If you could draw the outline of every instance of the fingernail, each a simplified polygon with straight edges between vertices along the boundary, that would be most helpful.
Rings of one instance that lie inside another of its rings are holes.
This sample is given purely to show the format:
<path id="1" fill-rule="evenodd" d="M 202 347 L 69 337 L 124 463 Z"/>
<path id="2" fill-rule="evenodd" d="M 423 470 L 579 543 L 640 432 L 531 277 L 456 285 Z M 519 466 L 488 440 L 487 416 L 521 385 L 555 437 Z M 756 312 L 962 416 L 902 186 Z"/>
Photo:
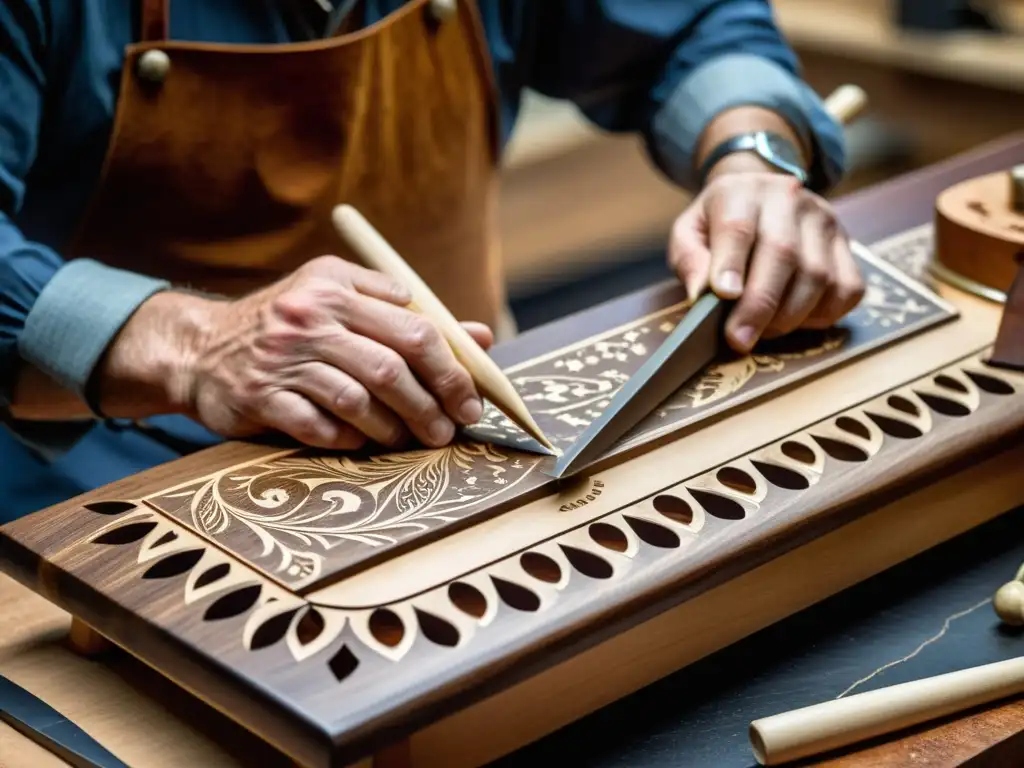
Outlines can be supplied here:
<path id="1" fill-rule="evenodd" d="M 438 445 L 443 445 L 449 443 L 454 434 L 454 425 L 447 419 L 442 418 L 434 421 L 428 428 L 428 433 L 432 441 Z"/>
<path id="2" fill-rule="evenodd" d="M 701 291 L 701 286 L 699 280 L 693 279 L 687 283 L 687 298 L 695 302 Z"/>
<path id="3" fill-rule="evenodd" d="M 742 326 L 733 333 L 735 339 L 743 349 L 748 350 L 753 346 L 755 339 L 756 332 L 754 328 L 749 326 Z"/>
<path id="4" fill-rule="evenodd" d="M 732 294 L 739 294 L 742 289 L 742 282 L 739 273 L 735 271 L 730 270 L 721 273 L 716 281 L 719 290 L 725 293 Z"/>
<path id="5" fill-rule="evenodd" d="M 482 404 L 478 398 L 469 398 L 463 402 L 459 409 L 459 417 L 464 424 L 474 424 L 481 418 L 483 409 Z"/>

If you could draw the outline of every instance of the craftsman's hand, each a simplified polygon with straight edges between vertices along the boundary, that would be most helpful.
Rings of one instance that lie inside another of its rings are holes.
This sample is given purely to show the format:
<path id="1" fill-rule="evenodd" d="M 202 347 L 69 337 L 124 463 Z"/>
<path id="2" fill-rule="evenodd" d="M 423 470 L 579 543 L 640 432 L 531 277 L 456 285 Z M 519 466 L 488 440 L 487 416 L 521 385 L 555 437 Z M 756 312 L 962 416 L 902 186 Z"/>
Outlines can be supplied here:
<path id="1" fill-rule="evenodd" d="M 721 169 L 674 224 L 669 250 L 669 262 L 693 298 L 709 288 L 725 299 L 738 299 L 726 322 L 726 338 L 735 351 L 747 353 L 759 339 L 775 337 L 800 328 L 827 329 L 857 305 L 865 291 L 849 242 L 830 205 L 789 175 L 755 169 L 728 171 Z"/>
<path id="2" fill-rule="evenodd" d="M 243 437 L 272 430 L 284 433 L 305 444 L 326 449 L 356 449 L 368 440 L 390 447 L 406 445 L 411 435 L 432 448 L 451 442 L 458 424 L 472 424 L 482 416 L 482 402 L 471 378 L 435 326 L 424 317 L 404 307 L 412 297 L 390 278 L 332 256 L 311 261 L 286 278 L 238 301 L 219 301 L 173 293 L 159 294 L 147 301 L 127 326 L 106 367 L 117 366 L 118 350 L 136 334 L 159 325 L 160 303 L 175 302 L 175 319 L 192 316 L 189 335 L 168 329 L 161 337 L 179 336 L 180 363 L 168 380 L 170 409 L 187 414 L 225 437 Z M 478 324 L 464 325 L 485 348 L 493 343 L 490 330 Z"/>

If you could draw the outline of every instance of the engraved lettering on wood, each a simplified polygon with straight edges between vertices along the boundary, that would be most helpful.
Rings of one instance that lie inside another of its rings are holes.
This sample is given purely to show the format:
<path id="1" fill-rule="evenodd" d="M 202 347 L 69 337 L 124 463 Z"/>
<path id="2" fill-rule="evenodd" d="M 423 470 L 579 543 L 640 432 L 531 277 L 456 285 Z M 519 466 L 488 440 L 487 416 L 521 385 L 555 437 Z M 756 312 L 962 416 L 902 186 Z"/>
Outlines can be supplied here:
<path id="1" fill-rule="evenodd" d="M 566 512 L 574 510 L 582 507 L 593 501 L 600 496 L 604 487 L 604 482 L 600 480 L 593 480 L 588 491 L 577 499 L 562 505 L 558 511 Z"/>

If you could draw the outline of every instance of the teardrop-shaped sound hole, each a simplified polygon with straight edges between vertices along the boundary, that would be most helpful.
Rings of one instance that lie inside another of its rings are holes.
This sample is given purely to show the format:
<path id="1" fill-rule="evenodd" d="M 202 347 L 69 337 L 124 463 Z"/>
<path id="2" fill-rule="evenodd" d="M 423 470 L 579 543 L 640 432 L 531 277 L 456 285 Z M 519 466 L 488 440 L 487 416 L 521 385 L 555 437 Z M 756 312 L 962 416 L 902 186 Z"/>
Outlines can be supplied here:
<path id="1" fill-rule="evenodd" d="M 558 583 L 561 579 L 562 574 L 560 565 L 552 558 L 544 554 L 536 552 L 524 552 L 520 558 L 520 564 L 525 572 L 534 578 L 547 583 Z"/>
<path id="2" fill-rule="evenodd" d="M 1003 396 L 1014 394 L 1015 390 L 1010 384 L 1000 379 L 984 374 L 971 371 L 963 371 L 980 389 L 988 393 Z"/>
<path id="3" fill-rule="evenodd" d="M 541 604 L 539 597 L 531 591 L 520 585 L 492 575 L 491 577 L 499 596 L 508 606 L 520 611 L 531 612 L 538 610 Z"/>
<path id="4" fill-rule="evenodd" d="M 783 454 L 789 458 L 807 465 L 813 465 L 816 460 L 816 456 L 813 450 L 802 442 L 791 440 L 787 440 L 779 447 Z"/>
<path id="5" fill-rule="evenodd" d="M 836 421 L 836 426 L 840 429 L 848 433 L 866 440 L 871 439 L 871 433 L 867 426 L 857 419 L 847 416 L 841 416 Z"/>
<path id="6" fill-rule="evenodd" d="M 223 578 L 230 572 L 230 565 L 226 563 L 220 563 L 204 571 L 195 581 L 195 588 L 199 589 Z"/>
<path id="7" fill-rule="evenodd" d="M 461 582 L 454 582 L 448 586 L 448 598 L 459 610 L 468 615 L 478 619 L 485 615 L 487 608 L 487 601 L 485 595 L 477 588 L 467 583 Z"/>
<path id="8" fill-rule="evenodd" d="M 251 609 L 257 602 L 262 590 L 261 585 L 249 585 L 222 596 L 211 605 L 204 614 L 204 620 L 211 621 L 223 620 L 237 616 Z"/>
<path id="9" fill-rule="evenodd" d="M 96 544 L 115 545 L 124 545 L 136 542 L 142 539 L 156 527 L 156 522 L 139 522 L 120 526 L 105 533 L 93 540 Z"/>
<path id="10" fill-rule="evenodd" d="M 915 404 L 901 395 L 893 394 L 887 400 L 888 405 L 895 410 L 914 416 L 919 416 L 920 412 Z"/>
<path id="11" fill-rule="evenodd" d="M 970 409 L 961 403 L 948 398 L 926 393 L 917 393 L 920 398 L 932 409 L 940 414 L 952 417 L 962 417 L 970 414 Z"/>
<path id="12" fill-rule="evenodd" d="M 723 467 L 716 472 L 716 479 L 721 483 L 727 487 L 738 492 L 749 495 L 753 495 L 756 491 L 756 482 L 748 473 L 740 469 L 733 467 Z"/>
<path id="13" fill-rule="evenodd" d="M 302 614 L 296 626 L 296 637 L 299 643 L 304 646 L 308 645 L 318 638 L 322 634 L 326 627 L 326 623 L 322 614 L 315 608 L 311 606 Z"/>
<path id="14" fill-rule="evenodd" d="M 415 613 L 420 628 L 424 636 L 433 643 L 446 647 L 454 647 L 458 644 L 460 636 L 457 628 L 445 620 L 415 607 Z"/>
<path id="15" fill-rule="evenodd" d="M 939 374 L 934 378 L 934 382 L 940 387 L 963 394 L 966 394 L 968 391 L 967 387 L 961 382 L 950 376 L 945 374 Z"/>
<path id="16" fill-rule="evenodd" d="M 868 412 L 867 414 L 876 424 L 880 429 L 888 435 L 900 439 L 913 439 L 921 437 L 923 433 L 916 427 L 904 421 L 886 416 L 881 415 Z"/>
<path id="17" fill-rule="evenodd" d="M 83 504 L 85 509 L 100 514 L 112 516 L 121 514 L 136 509 L 137 505 L 133 503 L 124 501 L 96 501 Z"/>
<path id="18" fill-rule="evenodd" d="M 680 544 L 680 538 L 674 531 L 648 520 L 629 516 L 624 516 L 625 521 L 641 540 L 651 546 L 666 549 L 677 548 Z"/>
<path id="19" fill-rule="evenodd" d="M 628 548 L 628 540 L 625 533 L 616 526 L 601 522 L 590 525 L 588 530 L 591 539 L 601 546 L 607 549 L 618 552 L 625 552 Z"/>
<path id="20" fill-rule="evenodd" d="M 733 500 L 717 494 L 697 489 L 689 488 L 690 492 L 708 514 L 722 520 L 735 521 L 744 519 L 746 513 L 742 505 Z"/>
<path id="21" fill-rule="evenodd" d="M 296 609 L 273 616 L 263 623 L 254 633 L 251 640 L 250 649 L 254 651 L 269 647 L 283 639 L 298 609 Z"/>
<path id="22" fill-rule="evenodd" d="M 675 522 L 684 525 L 690 525 L 693 521 L 693 512 L 689 504 L 683 499 L 677 496 L 669 494 L 660 494 L 654 498 L 652 504 L 654 508 L 658 513 Z"/>
<path id="23" fill-rule="evenodd" d="M 162 559 L 153 565 L 143 573 L 142 579 L 157 579 L 174 577 L 187 572 L 193 568 L 203 556 L 204 551 L 200 549 L 195 549 L 178 552 Z"/>
<path id="24" fill-rule="evenodd" d="M 377 608 L 371 615 L 369 621 L 369 628 L 372 635 L 378 642 L 389 647 L 398 647 L 405 635 L 405 627 L 400 617 L 392 611 L 386 608 Z"/>
<path id="25" fill-rule="evenodd" d="M 868 454 L 863 450 L 858 447 L 845 442 L 826 437 L 812 435 L 813 439 L 818 443 L 828 456 L 838 461 L 851 462 L 862 462 L 868 460 Z"/>
<path id="26" fill-rule="evenodd" d="M 809 487 L 809 481 L 804 475 L 789 469 L 773 464 L 752 460 L 751 462 L 758 472 L 762 474 L 769 483 L 777 487 L 789 490 L 803 490 Z"/>
<path id="27" fill-rule="evenodd" d="M 596 579 L 609 579 L 613 574 L 613 568 L 607 561 L 590 552 L 560 543 L 560 547 L 572 566 L 583 575 Z"/>

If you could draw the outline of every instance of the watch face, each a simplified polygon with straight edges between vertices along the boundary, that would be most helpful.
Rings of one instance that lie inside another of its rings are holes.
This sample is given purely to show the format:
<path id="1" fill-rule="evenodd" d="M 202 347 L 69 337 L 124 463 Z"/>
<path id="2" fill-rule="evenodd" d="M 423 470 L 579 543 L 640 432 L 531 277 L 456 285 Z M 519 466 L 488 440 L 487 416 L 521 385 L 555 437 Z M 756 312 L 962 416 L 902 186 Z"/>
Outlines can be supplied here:
<path id="1" fill-rule="evenodd" d="M 790 142 L 777 135 L 769 133 L 763 133 L 762 137 L 766 144 L 769 154 L 775 158 L 789 165 L 799 165 L 799 157 L 795 149 Z"/>
<path id="2" fill-rule="evenodd" d="M 766 132 L 759 132 L 756 137 L 759 154 L 767 160 L 781 169 L 794 175 L 803 180 L 806 174 L 802 167 L 799 154 L 795 147 L 787 140 L 779 135 Z"/>

